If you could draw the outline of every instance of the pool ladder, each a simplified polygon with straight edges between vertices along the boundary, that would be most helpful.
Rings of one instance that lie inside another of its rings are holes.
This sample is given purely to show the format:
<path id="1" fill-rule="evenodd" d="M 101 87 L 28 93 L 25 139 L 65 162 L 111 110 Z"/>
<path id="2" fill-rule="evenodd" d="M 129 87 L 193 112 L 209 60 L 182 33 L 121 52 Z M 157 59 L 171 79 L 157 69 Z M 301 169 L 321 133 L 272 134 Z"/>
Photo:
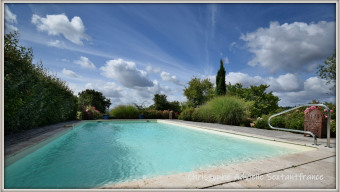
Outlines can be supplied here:
<path id="1" fill-rule="evenodd" d="M 309 131 L 307 131 L 292 129 L 283 128 L 273 127 L 270 123 L 270 121 L 272 118 L 277 116 L 283 114 L 301 107 L 310 106 L 320 106 L 326 109 L 327 109 L 328 116 L 327 121 L 327 146 L 325 146 L 330 148 L 330 120 L 331 116 L 330 113 L 331 113 L 329 108 L 325 105 L 321 104 L 306 104 L 304 105 L 300 105 L 296 107 L 289 109 L 273 115 L 268 118 L 268 126 L 272 129 L 287 131 L 294 132 L 303 133 L 311 135 L 314 139 L 314 145 L 317 145 L 317 139 L 316 135 Z"/>

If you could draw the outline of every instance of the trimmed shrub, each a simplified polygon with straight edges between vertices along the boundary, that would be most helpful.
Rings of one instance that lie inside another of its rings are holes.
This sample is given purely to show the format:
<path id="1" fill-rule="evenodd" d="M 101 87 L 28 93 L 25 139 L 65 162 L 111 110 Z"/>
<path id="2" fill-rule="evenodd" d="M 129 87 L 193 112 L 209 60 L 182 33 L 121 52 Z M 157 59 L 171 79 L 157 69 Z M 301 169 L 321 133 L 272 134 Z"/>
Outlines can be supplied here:
<path id="1" fill-rule="evenodd" d="M 27 48 L 19 45 L 18 35 L 15 31 L 14 33 L 5 34 L 4 41 L 4 110 L 4 125 L 5 123 L 4 133 L 8 134 L 29 129 L 35 128 L 39 126 L 52 124 L 68 120 L 72 120 L 77 118 L 77 98 L 66 84 L 54 75 L 50 75 L 41 63 L 36 65 L 32 64 L 33 56 L 33 52 L 31 48 Z"/>
<path id="2" fill-rule="evenodd" d="M 144 118 L 149 119 L 169 119 L 169 115 L 170 111 L 166 110 L 161 110 L 163 111 L 159 110 L 150 109 L 148 110 L 140 110 L 140 114 L 144 115 Z M 175 111 L 173 114 L 173 118 L 175 118 Z"/>
<path id="3" fill-rule="evenodd" d="M 110 116 L 111 116 L 117 119 L 137 119 L 139 114 L 139 113 L 138 109 L 134 106 L 128 105 L 119 105 L 110 111 Z"/>

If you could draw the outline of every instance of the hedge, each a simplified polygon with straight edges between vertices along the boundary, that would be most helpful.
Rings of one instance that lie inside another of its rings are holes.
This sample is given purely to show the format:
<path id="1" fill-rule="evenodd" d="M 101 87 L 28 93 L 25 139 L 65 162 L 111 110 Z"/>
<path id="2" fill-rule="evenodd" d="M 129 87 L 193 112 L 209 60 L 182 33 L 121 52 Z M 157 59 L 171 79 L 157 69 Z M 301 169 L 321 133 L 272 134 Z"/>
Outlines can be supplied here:
<path id="1" fill-rule="evenodd" d="M 43 68 L 42 64 L 36 65 L 32 63 L 33 57 L 33 53 L 32 49 L 21 46 L 18 44 L 17 33 L 5 34 L 4 59 L 4 106 L 5 112 L 4 116 L 5 130 L 5 134 L 11 133 L 33 128 L 44 125 L 52 124 L 67 120 L 71 120 L 76 119 L 77 113 L 77 98 L 64 82 L 52 75 L 48 74 L 47 70 Z"/>

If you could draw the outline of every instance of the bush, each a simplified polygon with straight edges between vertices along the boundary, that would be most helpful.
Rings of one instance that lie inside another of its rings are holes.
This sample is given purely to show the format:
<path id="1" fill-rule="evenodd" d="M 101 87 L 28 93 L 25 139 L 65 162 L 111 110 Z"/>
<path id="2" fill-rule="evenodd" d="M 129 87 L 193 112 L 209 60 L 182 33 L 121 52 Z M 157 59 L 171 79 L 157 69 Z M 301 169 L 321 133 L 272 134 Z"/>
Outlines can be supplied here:
<path id="1" fill-rule="evenodd" d="M 270 127 L 268 125 L 268 118 L 264 118 L 264 117 L 260 119 L 259 119 L 254 122 L 255 123 L 254 127 L 257 128 L 266 129 L 270 129 Z"/>
<path id="2" fill-rule="evenodd" d="M 249 114 L 248 109 L 250 104 L 242 99 L 237 97 L 229 96 L 220 96 L 222 97 L 217 97 L 209 101 L 204 105 L 200 107 L 191 113 L 192 120 L 196 121 L 200 121 L 212 123 L 218 122 L 219 123 L 231 125 L 240 125 L 246 119 Z"/>
<path id="3" fill-rule="evenodd" d="M 271 125 L 275 127 L 293 129 L 300 130 L 304 130 L 304 119 L 305 115 L 303 109 L 301 108 L 302 109 L 297 109 L 294 111 L 289 112 L 285 114 L 274 117 L 271 120 Z M 267 123 L 269 117 L 273 114 L 268 114 L 270 115 L 263 115 L 262 118 L 256 121 L 254 127 L 257 128 L 270 129 Z M 332 137 L 336 137 L 336 126 L 335 119 L 331 119 L 330 128 L 330 132 Z M 334 112 L 330 114 L 334 117 L 335 106 L 330 106 L 330 107 L 333 111 Z"/>
<path id="4" fill-rule="evenodd" d="M 240 126 L 249 127 L 251 127 L 251 125 L 249 124 L 253 123 L 253 120 L 249 118 L 247 118 L 242 122 L 241 122 Z"/>
<path id="5" fill-rule="evenodd" d="M 94 107 L 92 106 L 86 106 L 82 109 L 80 117 L 83 120 L 88 120 L 99 119 L 101 117 L 101 113 Z"/>
<path id="6" fill-rule="evenodd" d="M 272 118 L 270 123 L 271 123 L 272 126 L 282 128 L 286 127 L 286 117 L 285 117 L 282 115 L 278 116 Z"/>
<path id="7" fill-rule="evenodd" d="M 192 114 L 193 114 L 195 110 L 196 109 L 192 107 L 188 107 L 182 111 L 178 117 L 178 119 L 184 120 L 188 120 L 191 121 L 192 119 Z"/>
<path id="8" fill-rule="evenodd" d="M 137 119 L 139 115 L 139 111 L 138 110 L 135 106 L 127 105 L 119 105 L 110 111 L 110 116 L 111 116 L 117 119 Z"/>
<path id="9" fill-rule="evenodd" d="M 336 121 L 335 120 L 331 120 L 330 125 L 330 133 L 332 137 L 336 137 Z"/>
<path id="10" fill-rule="evenodd" d="M 145 110 L 140 110 L 139 114 L 144 115 L 145 120 L 146 119 L 169 119 L 170 110 L 169 112 L 169 110 L 165 110 L 161 111 L 160 110 L 148 109 L 147 110 L 143 109 Z M 178 117 L 178 112 L 173 112 L 172 118 L 175 119 L 179 118 Z"/>

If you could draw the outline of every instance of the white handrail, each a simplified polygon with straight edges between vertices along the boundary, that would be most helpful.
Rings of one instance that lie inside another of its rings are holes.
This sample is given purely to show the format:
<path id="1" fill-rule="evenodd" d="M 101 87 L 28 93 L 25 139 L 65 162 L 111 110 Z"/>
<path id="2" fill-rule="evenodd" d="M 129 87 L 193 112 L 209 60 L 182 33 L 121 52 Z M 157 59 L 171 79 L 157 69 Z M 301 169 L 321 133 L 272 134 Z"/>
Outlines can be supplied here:
<path id="1" fill-rule="evenodd" d="M 292 132 L 296 132 L 310 134 L 314 139 L 314 145 L 317 145 L 317 137 L 312 132 L 308 131 L 305 131 L 293 129 L 282 128 L 274 127 L 270 124 L 271 117 L 272 118 L 282 114 L 296 109 L 301 107 L 310 106 L 320 106 L 326 108 L 328 113 L 327 124 L 327 147 L 331 148 L 330 147 L 330 122 L 331 114 L 330 110 L 326 105 L 322 104 L 307 104 L 303 105 L 300 105 L 296 107 L 289 109 L 273 115 L 268 118 L 268 126 L 272 129 L 288 131 Z"/>

